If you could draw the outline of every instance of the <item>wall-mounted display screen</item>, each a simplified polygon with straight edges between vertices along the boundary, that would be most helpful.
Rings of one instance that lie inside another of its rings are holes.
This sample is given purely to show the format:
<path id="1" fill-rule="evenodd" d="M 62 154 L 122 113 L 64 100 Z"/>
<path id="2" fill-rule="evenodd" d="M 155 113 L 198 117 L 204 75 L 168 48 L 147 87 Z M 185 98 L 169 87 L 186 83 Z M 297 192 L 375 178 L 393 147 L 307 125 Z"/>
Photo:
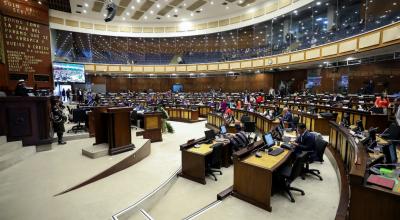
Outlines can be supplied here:
<path id="1" fill-rule="evenodd" d="M 320 86 L 321 85 L 321 81 L 322 77 L 320 76 L 316 76 L 312 77 L 308 76 L 307 78 L 307 82 L 306 87 L 307 89 L 311 89 L 317 86 Z"/>
<path id="2" fill-rule="evenodd" d="M 53 63 L 53 71 L 54 81 L 57 82 L 68 82 L 85 83 L 85 71 L 84 66 L 83 64 L 63 63 Z"/>
<path id="3" fill-rule="evenodd" d="M 183 92 L 183 85 L 181 84 L 173 84 L 172 89 L 173 92 L 175 93 L 179 92 Z"/>

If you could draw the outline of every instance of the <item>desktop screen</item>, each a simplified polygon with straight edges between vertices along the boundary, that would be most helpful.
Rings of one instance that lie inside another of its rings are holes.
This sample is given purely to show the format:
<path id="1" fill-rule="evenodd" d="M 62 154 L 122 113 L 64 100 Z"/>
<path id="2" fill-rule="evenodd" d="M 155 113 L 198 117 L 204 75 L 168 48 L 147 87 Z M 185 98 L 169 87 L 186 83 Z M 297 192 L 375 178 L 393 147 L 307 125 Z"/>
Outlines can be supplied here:
<path id="1" fill-rule="evenodd" d="M 269 133 L 264 134 L 264 141 L 268 148 L 269 147 L 270 147 L 274 145 L 275 143 L 271 133 L 267 132 Z"/>
<path id="2" fill-rule="evenodd" d="M 226 134 L 227 131 L 225 126 L 221 126 L 220 131 L 221 134 Z"/>

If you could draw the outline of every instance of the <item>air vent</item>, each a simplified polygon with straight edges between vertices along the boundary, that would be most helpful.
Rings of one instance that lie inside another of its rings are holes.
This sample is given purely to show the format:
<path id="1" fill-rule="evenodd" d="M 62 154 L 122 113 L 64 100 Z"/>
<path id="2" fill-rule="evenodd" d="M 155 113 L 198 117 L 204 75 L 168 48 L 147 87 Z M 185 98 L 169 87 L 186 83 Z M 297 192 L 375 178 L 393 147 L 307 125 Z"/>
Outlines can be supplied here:
<path id="1" fill-rule="evenodd" d="M 174 16 L 173 14 L 173 17 L 177 17 L 179 16 L 175 14 Z"/>
<path id="2" fill-rule="evenodd" d="M 80 11 L 76 11 L 76 13 L 81 14 L 81 12 Z"/>
<path id="3" fill-rule="evenodd" d="M 224 5 L 224 6 L 228 4 L 227 2 L 223 2 L 222 5 Z"/>
<path id="4" fill-rule="evenodd" d="M 79 4 L 77 4 L 78 9 L 79 8 L 82 8 L 83 6 Z"/>
<path id="5" fill-rule="evenodd" d="M 162 18 L 158 17 L 156 19 L 160 20 Z"/>

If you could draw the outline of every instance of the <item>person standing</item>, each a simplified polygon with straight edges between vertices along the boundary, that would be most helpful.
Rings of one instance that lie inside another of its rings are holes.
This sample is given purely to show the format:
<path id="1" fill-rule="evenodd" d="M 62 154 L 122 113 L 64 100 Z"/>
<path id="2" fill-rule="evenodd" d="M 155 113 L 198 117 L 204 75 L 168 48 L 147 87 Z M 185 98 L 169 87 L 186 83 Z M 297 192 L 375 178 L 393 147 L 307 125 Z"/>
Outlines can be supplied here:
<path id="1" fill-rule="evenodd" d="M 71 91 L 68 87 L 68 90 L 66 92 L 67 101 L 70 102 L 71 101 L 70 97 L 71 93 Z"/>
<path id="2" fill-rule="evenodd" d="M 55 102 L 52 110 L 53 118 L 53 127 L 54 131 L 57 135 L 58 139 L 58 144 L 61 145 L 66 144 L 65 140 L 64 142 L 63 139 L 63 134 L 65 131 L 65 129 L 64 124 L 67 119 L 63 112 L 62 105 L 60 100 L 54 100 Z"/>
<path id="3" fill-rule="evenodd" d="M 66 92 L 64 88 L 63 89 L 61 95 L 62 93 L 62 101 L 65 101 L 66 96 Z"/>

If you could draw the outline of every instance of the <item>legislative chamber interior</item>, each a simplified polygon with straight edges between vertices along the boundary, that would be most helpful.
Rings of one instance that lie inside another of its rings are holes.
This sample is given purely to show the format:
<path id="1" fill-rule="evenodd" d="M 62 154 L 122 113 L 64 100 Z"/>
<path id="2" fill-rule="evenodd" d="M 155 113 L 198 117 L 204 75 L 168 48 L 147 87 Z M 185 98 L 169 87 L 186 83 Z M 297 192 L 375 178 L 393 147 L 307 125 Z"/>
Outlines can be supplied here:
<path id="1" fill-rule="evenodd" d="M 205 219 L 344 220 L 400 220 L 400 0 L 40 0 L 0 0 L 0 219 L 26 220 L 80 219 L 147 220 Z"/>

